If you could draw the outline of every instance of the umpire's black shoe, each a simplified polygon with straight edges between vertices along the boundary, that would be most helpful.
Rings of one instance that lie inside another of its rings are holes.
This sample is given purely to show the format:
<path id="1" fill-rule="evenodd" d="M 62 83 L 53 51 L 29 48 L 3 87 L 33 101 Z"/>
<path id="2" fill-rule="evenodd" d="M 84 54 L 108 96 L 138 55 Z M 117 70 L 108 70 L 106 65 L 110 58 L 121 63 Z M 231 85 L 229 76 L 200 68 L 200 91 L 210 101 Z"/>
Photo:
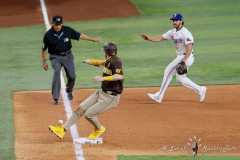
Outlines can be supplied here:
<path id="1" fill-rule="evenodd" d="M 58 99 L 53 99 L 52 104 L 56 105 L 59 104 Z"/>
<path id="2" fill-rule="evenodd" d="M 73 98 L 72 92 L 68 92 L 67 95 L 68 99 L 70 100 L 74 99 Z"/>

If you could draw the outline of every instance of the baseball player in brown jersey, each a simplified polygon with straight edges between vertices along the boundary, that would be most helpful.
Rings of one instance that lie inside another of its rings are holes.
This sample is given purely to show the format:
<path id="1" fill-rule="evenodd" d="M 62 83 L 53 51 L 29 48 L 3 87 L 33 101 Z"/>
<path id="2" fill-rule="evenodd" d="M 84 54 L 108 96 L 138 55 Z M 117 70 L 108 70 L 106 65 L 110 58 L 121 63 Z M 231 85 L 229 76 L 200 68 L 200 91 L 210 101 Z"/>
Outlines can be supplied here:
<path id="1" fill-rule="evenodd" d="M 97 115 L 98 115 L 104 112 L 117 106 L 119 102 L 120 98 L 120 94 L 122 93 L 123 89 L 123 71 L 121 59 L 117 57 L 117 45 L 112 42 L 107 42 L 103 47 L 103 52 L 104 50 L 106 60 L 84 60 L 83 63 L 84 63 L 96 66 L 102 65 L 104 66 L 103 71 L 103 76 L 95 76 L 93 79 L 98 82 L 102 82 L 101 88 L 95 92 L 85 100 L 83 101 L 65 124 L 61 126 L 49 126 L 49 129 L 54 133 L 60 138 L 63 138 L 65 135 L 67 130 L 74 124 L 84 115 L 87 120 L 94 126 L 94 131 L 89 135 L 89 139 L 96 139 L 105 131 L 105 127 L 98 121 Z"/>

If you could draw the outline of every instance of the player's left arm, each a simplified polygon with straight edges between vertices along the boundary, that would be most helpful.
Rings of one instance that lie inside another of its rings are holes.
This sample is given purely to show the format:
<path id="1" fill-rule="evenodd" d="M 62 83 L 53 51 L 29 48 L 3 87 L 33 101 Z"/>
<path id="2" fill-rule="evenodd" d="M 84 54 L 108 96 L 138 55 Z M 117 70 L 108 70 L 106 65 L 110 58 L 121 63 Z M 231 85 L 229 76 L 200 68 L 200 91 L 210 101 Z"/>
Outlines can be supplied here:
<path id="1" fill-rule="evenodd" d="M 92 79 L 99 82 L 106 81 L 114 81 L 123 80 L 124 79 L 123 75 L 117 74 L 115 74 L 111 76 L 104 76 L 106 77 L 100 76 L 96 76 Z"/>
<path id="2" fill-rule="evenodd" d="M 189 57 L 191 54 L 193 50 L 194 40 L 192 34 L 188 31 L 186 31 L 184 35 L 184 40 L 183 38 L 184 42 L 185 46 L 186 46 L 186 50 L 184 58 L 183 57 L 182 61 L 186 62 Z"/>
<path id="3" fill-rule="evenodd" d="M 190 43 L 186 46 L 186 52 L 184 58 L 183 57 L 182 61 L 186 62 L 190 55 L 191 55 L 193 49 L 193 45 L 194 44 Z"/>
<path id="4" fill-rule="evenodd" d="M 113 66 L 112 70 L 113 74 L 112 72 L 113 75 L 106 76 L 102 77 L 104 76 L 95 76 L 94 79 L 96 81 L 100 81 L 98 82 L 105 81 L 115 81 L 122 80 L 124 79 L 123 72 L 122 63 L 120 62 L 114 65 Z"/>

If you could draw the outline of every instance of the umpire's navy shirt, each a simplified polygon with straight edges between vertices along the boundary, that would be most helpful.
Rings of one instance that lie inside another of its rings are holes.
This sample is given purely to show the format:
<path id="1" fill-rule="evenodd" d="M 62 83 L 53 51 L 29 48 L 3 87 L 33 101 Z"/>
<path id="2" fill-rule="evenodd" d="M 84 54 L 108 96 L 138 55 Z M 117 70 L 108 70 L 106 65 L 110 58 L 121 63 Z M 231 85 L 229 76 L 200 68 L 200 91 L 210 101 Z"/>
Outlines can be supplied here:
<path id="1" fill-rule="evenodd" d="M 69 51 L 72 48 L 71 39 L 77 40 L 81 39 L 80 38 L 81 33 L 78 32 L 71 28 L 67 26 L 62 26 L 61 30 L 58 32 L 54 31 L 54 29 L 52 28 L 48 30 L 45 34 L 43 38 L 43 44 L 42 49 L 45 50 L 48 48 L 48 53 L 53 54 L 58 54 Z"/>

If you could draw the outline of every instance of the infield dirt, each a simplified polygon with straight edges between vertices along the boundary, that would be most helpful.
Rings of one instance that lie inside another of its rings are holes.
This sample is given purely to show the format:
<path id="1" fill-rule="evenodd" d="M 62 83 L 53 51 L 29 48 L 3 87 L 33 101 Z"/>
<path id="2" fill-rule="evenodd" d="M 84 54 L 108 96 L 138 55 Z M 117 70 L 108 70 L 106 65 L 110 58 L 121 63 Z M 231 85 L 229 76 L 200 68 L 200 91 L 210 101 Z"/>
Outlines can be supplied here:
<path id="1" fill-rule="evenodd" d="M 102 136 L 105 144 L 97 145 L 83 145 L 84 154 L 87 160 L 91 160 L 100 159 L 104 160 L 109 159 L 116 159 L 116 155 L 157 155 L 168 154 L 172 155 L 187 154 L 189 153 L 178 150 L 168 153 L 171 146 L 182 147 L 186 146 L 190 138 L 196 137 L 204 146 L 215 147 L 237 147 L 232 151 L 228 151 L 224 152 L 220 150 L 206 152 L 205 154 L 239 154 L 240 140 L 239 130 L 240 112 L 239 108 L 240 104 L 239 93 L 240 95 L 240 85 L 228 85 L 224 86 L 208 86 L 206 98 L 204 103 L 199 103 L 199 96 L 190 90 L 184 87 L 169 87 L 162 103 L 158 104 L 147 97 L 147 93 L 152 93 L 158 90 L 158 88 L 126 88 L 121 97 L 121 101 L 118 107 L 99 116 L 99 121 L 106 127 L 106 131 Z M 14 96 L 16 137 L 15 150 L 17 159 L 55 159 L 57 155 L 59 159 L 75 159 L 74 154 L 74 150 L 70 133 L 68 133 L 64 139 L 60 140 L 48 130 L 48 125 L 57 125 L 59 119 L 66 120 L 66 116 L 62 102 L 58 105 L 51 105 L 51 91 L 37 91 L 35 92 L 16 92 Z M 74 91 L 74 99 L 71 103 L 74 109 L 96 89 L 81 89 Z M 92 126 L 82 117 L 77 124 L 80 136 L 87 137 L 93 130 Z M 163 150 L 164 146 L 168 149 Z"/>
<path id="2" fill-rule="evenodd" d="M 64 0 L 45 0 L 49 17 L 51 22 L 51 17 L 56 14 L 62 14 L 64 22 L 69 21 L 90 20 L 104 18 L 112 18 L 134 16 L 140 15 L 136 9 L 129 0 L 103 0 L 99 1 L 91 0 L 70 0 L 72 1 Z M 0 10 L 0 27 L 13 27 L 18 26 L 40 24 L 44 24 L 42 13 L 39 0 L 20 0 L 22 1 L 14 0 L 8 1 L 1 1 Z"/>

